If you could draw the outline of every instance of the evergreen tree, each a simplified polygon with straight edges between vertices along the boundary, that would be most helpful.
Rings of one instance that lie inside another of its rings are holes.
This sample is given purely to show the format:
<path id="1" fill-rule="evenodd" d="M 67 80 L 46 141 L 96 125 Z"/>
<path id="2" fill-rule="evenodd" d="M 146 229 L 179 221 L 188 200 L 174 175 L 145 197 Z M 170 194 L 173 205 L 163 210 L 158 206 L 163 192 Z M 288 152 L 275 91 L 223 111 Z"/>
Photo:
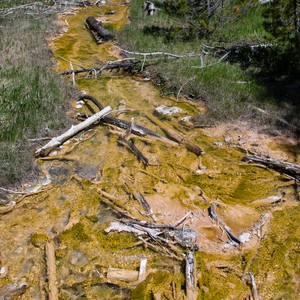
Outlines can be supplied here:
<path id="1" fill-rule="evenodd" d="M 274 0 L 266 4 L 266 9 L 264 15 L 265 19 L 265 29 L 271 33 L 274 37 L 283 42 L 290 42 L 300 50 L 300 29 L 299 10 L 300 0 Z"/>

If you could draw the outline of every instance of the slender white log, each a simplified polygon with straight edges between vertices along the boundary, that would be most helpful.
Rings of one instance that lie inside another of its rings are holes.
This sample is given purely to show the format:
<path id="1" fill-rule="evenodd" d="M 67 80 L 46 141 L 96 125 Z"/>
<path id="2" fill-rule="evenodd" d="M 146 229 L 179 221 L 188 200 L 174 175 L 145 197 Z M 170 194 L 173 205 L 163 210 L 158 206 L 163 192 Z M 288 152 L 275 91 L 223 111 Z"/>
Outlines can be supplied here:
<path id="1" fill-rule="evenodd" d="M 140 262 L 140 267 L 139 271 L 138 280 L 140 282 L 144 281 L 146 278 L 146 270 L 147 262 L 147 258 L 142 258 Z"/>
<path id="2" fill-rule="evenodd" d="M 36 151 L 35 154 L 37 157 L 40 156 L 46 156 L 54 149 L 62 144 L 66 141 L 86 128 L 87 128 L 99 120 L 106 115 L 111 111 L 111 107 L 107 105 L 104 109 L 88 118 L 86 120 L 79 124 L 71 127 L 68 131 L 57 137 L 52 138 L 52 140 L 44 146 Z"/>

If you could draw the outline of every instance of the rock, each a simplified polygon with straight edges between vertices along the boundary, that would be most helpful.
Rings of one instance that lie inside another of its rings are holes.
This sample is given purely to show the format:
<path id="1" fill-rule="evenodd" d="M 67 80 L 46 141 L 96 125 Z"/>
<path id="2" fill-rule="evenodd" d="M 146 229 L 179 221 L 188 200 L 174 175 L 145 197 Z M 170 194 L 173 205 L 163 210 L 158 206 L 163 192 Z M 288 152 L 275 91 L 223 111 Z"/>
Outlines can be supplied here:
<path id="1" fill-rule="evenodd" d="M 19 299 L 21 295 L 25 292 L 27 285 L 28 284 L 23 283 L 21 284 L 8 284 L 0 288 L 0 299 L 7 300 Z"/>
<path id="2" fill-rule="evenodd" d="M 7 267 L 4 266 L 0 268 L 0 278 L 4 278 L 6 276 L 7 272 Z"/>
<path id="3" fill-rule="evenodd" d="M 176 114 L 182 112 L 182 109 L 178 107 L 175 106 L 171 107 L 166 106 L 162 105 L 157 107 L 156 107 L 155 111 L 162 115 L 171 115 Z"/>
<path id="4" fill-rule="evenodd" d="M 223 143 L 221 142 L 215 141 L 217 142 L 213 142 L 213 145 L 220 147 L 223 147 Z"/>
<path id="5" fill-rule="evenodd" d="M 88 259 L 86 258 L 85 254 L 78 250 L 75 250 L 74 252 L 73 250 L 70 256 L 70 263 L 73 265 L 81 264 L 82 265 L 86 265 L 88 263 Z"/>
<path id="6" fill-rule="evenodd" d="M 180 122 L 185 124 L 189 126 L 192 126 L 193 124 L 192 120 L 192 116 L 184 116 L 184 117 L 180 119 Z"/>
<path id="7" fill-rule="evenodd" d="M 91 181 L 98 181 L 101 179 L 99 173 L 98 175 L 99 169 L 97 166 L 93 165 L 77 165 L 75 169 L 75 174 L 84 179 Z"/>
<path id="8" fill-rule="evenodd" d="M 230 136 L 224 136 L 224 141 L 228 144 L 232 142 L 232 140 Z"/>
<path id="9" fill-rule="evenodd" d="M 202 286 L 201 289 L 202 289 L 204 293 L 208 293 L 209 292 L 209 288 L 205 286 Z"/>

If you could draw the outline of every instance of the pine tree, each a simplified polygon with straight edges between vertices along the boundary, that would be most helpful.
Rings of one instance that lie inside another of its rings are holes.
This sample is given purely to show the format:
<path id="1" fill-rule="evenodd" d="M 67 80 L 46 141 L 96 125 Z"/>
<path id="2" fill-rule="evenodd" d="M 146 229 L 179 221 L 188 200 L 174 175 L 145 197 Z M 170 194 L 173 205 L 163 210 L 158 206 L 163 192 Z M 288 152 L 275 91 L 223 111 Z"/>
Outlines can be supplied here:
<path id="1" fill-rule="evenodd" d="M 291 43 L 295 46 L 300 50 L 300 29 L 299 10 L 300 0 L 274 0 L 266 4 L 266 9 L 264 15 L 265 19 L 265 29 L 268 31 L 276 38 L 280 41 L 285 42 Z"/>

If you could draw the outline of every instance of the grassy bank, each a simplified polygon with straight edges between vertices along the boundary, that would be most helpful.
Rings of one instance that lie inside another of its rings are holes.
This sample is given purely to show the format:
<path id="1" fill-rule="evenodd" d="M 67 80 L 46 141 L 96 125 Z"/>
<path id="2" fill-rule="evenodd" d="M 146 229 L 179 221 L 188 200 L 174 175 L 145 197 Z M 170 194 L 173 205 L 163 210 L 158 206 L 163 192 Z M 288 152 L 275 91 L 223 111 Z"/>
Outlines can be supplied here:
<path id="1" fill-rule="evenodd" d="M 54 16 L 48 14 L 40 18 L 25 15 L 20 11 L 16 14 L 0 18 L 0 83 L 0 167 L 0 186 L 16 183 L 22 179 L 28 179 L 36 174 L 36 169 L 33 163 L 33 149 L 38 145 L 28 140 L 51 135 L 64 129 L 68 122 L 65 116 L 65 111 L 72 92 L 65 82 L 62 82 L 60 77 L 51 73 L 53 62 L 46 39 L 58 29 L 54 24 Z M 0 8 L 26 3 L 30 1 L 5 1 Z"/>
<path id="2" fill-rule="evenodd" d="M 175 60 L 163 58 L 154 62 L 153 57 L 147 57 L 146 63 L 150 63 L 148 70 L 157 83 L 162 84 L 162 92 L 183 96 L 189 96 L 193 99 L 203 101 L 208 108 L 206 114 L 197 116 L 197 123 L 202 124 L 228 121 L 247 120 L 257 127 L 273 133 L 279 130 L 289 133 L 294 133 L 299 125 L 297 116 L 294 112 L 298 109 L 295 102 L 289 99 L 289 89 L 283 97 L 278 97 L 270 91 L 270 87 L 259 74 L 265 70 L 260 69 L 259 63 L 253 64 L 252 58 L 244 57 L 242 61 L 225 59 L 221 60 L 222 55 L 217 55 L 206 46 L 220 46 L 228 49 L 235 45 L 239 45 L 268 43 L 272 41 L 271 36 L 263 29 L 262 6 L 254 3 L 246 7 L 244 13 L 234 17 L 222 26 L 216 27 L 212 33 L 204 37 L 195 35 L 191 32 L 189 24 L 178 16 L 173 16 L 166 13 L 163 6 L 154 17 L 147 17 L 142 8 L 143 0 L 133 1 L 131 13 L 131 22 L 117 35 L 122 47 L 132 51 L 141 52 L 155 52 L 159 51 L 180 54 L 193 53 L 198 55 L 197 57 L 180 59 Z M 286 119 L 293 124 L 287 127 L 278 119 Z M 260 108 L 267 113 L 263 113 L 255 108 Z M 202 63 L 200 57 L 201 50 L 203 55 Z"/>

